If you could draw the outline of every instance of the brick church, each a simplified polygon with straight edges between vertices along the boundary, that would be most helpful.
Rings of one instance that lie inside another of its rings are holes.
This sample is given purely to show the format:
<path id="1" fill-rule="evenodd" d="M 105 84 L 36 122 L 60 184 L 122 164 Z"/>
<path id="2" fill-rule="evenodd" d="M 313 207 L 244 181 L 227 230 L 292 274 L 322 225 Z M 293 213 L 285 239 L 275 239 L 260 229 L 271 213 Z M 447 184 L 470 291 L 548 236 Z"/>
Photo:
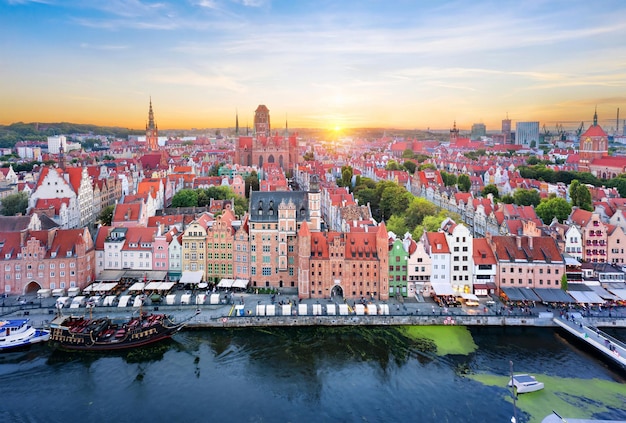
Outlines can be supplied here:
<path id="1" fill-rule="evenodd" d="M 280 135 L 277 131 L 272 135 L 269 109 L 264 105 L 259 105 L 255 112 L 253 134 L 251 135 L 239 136 L 235 152 L 234 163 L 245 166 L 256 166 L 261 170 L 266 163 L 277 163 L 283 171 L 287 171 L 292 170 L 297 162 L 297 156 L 298 152 L 297 145 L 296 134 L 289 135 L 287 123 L 285 125 L 284 135 Z M 239 133 L 238 119 L 237 117 L 236 133 Z"/>

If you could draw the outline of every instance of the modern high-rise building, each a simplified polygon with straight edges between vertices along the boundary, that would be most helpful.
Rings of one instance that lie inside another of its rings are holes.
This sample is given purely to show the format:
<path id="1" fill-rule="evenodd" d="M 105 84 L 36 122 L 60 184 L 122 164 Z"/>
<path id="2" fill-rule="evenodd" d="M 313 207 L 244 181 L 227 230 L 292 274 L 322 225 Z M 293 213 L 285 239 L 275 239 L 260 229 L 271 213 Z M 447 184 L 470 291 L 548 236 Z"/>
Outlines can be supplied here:
<path id="1" fill-rule="evenodd" d="M 516 125 L 515 144 L 530 147 L 533 142 L 535 147 L 539 144 L 539 122 L 517 122 Z"/>
<path id="2" fill-rule="evenodd" d="M 59 154 L 62 148 L 65 153 L 67 150 L 67 141 L 65 136 L 62 135 L 58 136 L 52 136 L 47 138 L 48 144 L 48 152 L 51 154 Z"/>
<path id="3" fill-rule="evenodd" d="M 470 140 L 478 140 L 486 136 L 486 125 L 483 123 L 476 123 L 472 125 L 470 138 L 472 139 Z"/>
<path id="4" fill-rule="evenodd" d="M 510 120 L 507 115 L 507 118 L 502 120 L 502 134 L 504 135 L 505 143 L 505 144 L 509 144 L 512 143 L 511 130 L 511 120 Z"/>

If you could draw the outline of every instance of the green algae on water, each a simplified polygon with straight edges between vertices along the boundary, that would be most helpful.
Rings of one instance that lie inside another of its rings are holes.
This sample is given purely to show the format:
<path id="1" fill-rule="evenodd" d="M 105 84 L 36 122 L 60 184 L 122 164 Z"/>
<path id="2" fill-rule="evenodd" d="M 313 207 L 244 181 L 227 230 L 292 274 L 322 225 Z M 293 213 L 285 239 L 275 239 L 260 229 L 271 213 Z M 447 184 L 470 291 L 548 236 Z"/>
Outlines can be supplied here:
<path id="1" fill-rule="evenodd" d="M 477 350 L 477 347 L 469 330 L 464 326 L 403 326 L 398 328 L 404 335 L 411 339 L 421 339 L 425 338 L 430 340 L 435 344 L 437 355 L 443 356 L 448 354 L 467 355 Z"/>
<path id="2" fill-rule="evenodd" d="M 610 412 L 612 408 L 622 409 L 626 400 L 626 388 L 620 383 L 608 380 L 594 379 L 562 378 L 544 375 L 535 375 L 537 379 L 545 384 L 545 388 L 539 391 L 518 395 L 516 402 L 517 408 L 530 416 L 530 423 L 541 422 L 543 418 L 555 411 L 560 415 L 567 418 L 588 419 L 592 418 L 597 414 Z M 468 377 L 485 385 L 502 387 L 503 396 L 512 403 L 511 390 L 507 386 L 510 377 L 482 374 L 468 375 Z"/>

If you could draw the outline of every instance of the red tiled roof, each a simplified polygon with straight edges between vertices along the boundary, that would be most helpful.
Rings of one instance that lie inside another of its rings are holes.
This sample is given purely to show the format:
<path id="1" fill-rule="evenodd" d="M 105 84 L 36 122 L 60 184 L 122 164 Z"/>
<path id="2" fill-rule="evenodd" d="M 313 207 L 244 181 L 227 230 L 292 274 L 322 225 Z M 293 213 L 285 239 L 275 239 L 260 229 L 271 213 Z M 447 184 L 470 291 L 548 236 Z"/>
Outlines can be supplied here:
<path id="1" fill-rule="evenodd" d="M 581 139 L 585 137 L 606 137 L 608 136 L 604 130 L 598 125 L 591 125 L 580 137 Z"/>
<path id="2" fill-rule="evenodd" d="M 427 232 L 426 234 L 428 242 L 430 246 L 431 252 L 432 254 L 443 253 L 450 253 L 446 238 L 444 233 L 440 232 Z"/>
<path id="3" fill-rule="evenodd" d="M 473 260 L 475 265 L 491 264 L 495 265 L 497 262 L 493 252 L 486 239 L 484 238 L 474 238 L 473 243 Z"/>
<path id="4" fill-rule="evenodd" d="M 495 246 L 495 255 L 498 260 L 508 262 L 517 261 L 558 263 L 562 263 L 563 259 L 556 242 L 552 237 L 546 236 L 537 237 L 517 236 L 493 236 L 492 240 Z M 521 248 L 518 247 L 519 240 Z"/>

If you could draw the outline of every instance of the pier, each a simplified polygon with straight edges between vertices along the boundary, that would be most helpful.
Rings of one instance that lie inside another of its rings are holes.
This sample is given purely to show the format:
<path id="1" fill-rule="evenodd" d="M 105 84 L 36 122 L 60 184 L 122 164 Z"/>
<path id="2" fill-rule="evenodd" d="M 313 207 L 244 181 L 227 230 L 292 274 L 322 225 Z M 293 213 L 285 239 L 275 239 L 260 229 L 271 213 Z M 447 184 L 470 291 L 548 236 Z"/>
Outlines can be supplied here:
<path id="1" fill-rule="evenodd" d="M 612 361 L 626 369 L 626 344 L 619 340 L 614 338 L 600 330 L 597 326 L 590 325 L 579 313 L 572 313 L 571 315 L 558 317 L 553 318 L 553 322 L 558 326 L 562 328 L 577 339 L 592 347 L 599 352 Z"/>

